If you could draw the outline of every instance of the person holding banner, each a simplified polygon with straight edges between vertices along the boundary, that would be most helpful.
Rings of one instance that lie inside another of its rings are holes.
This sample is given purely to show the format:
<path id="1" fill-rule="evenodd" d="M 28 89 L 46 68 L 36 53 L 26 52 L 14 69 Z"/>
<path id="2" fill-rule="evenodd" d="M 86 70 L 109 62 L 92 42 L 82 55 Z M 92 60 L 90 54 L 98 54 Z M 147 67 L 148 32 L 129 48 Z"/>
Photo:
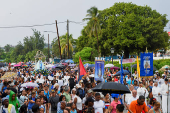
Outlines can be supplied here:
<path id="1" fill-rule="evenodd" d="M 162 99 L 162 107 L 163 113 L 167 113 L 167 109 L 168 105 L 167 107 L 168 101 L 167 102 L 168 98 L 168 93 L 169 95 L 168 86 L 168 79 L 165 79 L 165 83 L 161 85 L 161 89 Z"/>

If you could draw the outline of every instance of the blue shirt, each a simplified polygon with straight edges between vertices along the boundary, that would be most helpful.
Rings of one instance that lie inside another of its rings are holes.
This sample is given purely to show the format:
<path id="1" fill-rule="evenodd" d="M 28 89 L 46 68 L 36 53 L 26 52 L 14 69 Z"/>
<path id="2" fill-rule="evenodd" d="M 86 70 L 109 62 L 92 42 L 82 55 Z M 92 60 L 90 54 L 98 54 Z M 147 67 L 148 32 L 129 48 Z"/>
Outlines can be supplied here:
<path id="1" fill-rule="evenodd" d="M 63 113 L 63 110 L 60 109 L 56 112 L 59 113 Z"/>
<path id="2" fill-rule="evenodd" d="M 74 108 L 74 112 L 72 110 L 71 113 L 78 113 L 77 112 Z"/>
<path id="3" fill-rule="evenodd" d="M 131 80 L 129 80 L 127 82 L 129 86 L 131 84 Z M 134 80 L 133 79 L 132 84 L 134 84 Z"/>
<path id="4" fill-rule="evenodd" d="M 33 103 L 29 102 L 28 105 L 28 110 L 33 108 L 31 107 L 36 103 Z M 36 99 L 31 97 L 34 102 L 35 100 Z"/>

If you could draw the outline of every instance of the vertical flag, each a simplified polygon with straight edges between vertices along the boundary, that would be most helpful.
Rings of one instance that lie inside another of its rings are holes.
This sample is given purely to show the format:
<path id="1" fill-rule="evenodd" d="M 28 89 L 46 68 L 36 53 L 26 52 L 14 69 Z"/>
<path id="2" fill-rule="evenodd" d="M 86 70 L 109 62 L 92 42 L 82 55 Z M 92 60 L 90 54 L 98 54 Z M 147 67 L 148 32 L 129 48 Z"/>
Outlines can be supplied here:
<path id="1" fill-rule="evenodd" d="M 79 78 L 78 80 L 79 82 L 86 73 L 86 71 L 84 67 L 80 57 L 79 58 Z"/>
<path id="2" fill-rule="evenodd" d="M 123 75 L 124 77 L 123 68 L 122 62 L 123 58 L 123 55 L 121 58 L 121 74 L 120 83 L 123 84 Z"/>
<path id="3" fill-rule="evenodd" d="M 138 56 L 137 57 L 137 68 L 138 78 L 140 81 L 140 69 L 139 65 Z"/>

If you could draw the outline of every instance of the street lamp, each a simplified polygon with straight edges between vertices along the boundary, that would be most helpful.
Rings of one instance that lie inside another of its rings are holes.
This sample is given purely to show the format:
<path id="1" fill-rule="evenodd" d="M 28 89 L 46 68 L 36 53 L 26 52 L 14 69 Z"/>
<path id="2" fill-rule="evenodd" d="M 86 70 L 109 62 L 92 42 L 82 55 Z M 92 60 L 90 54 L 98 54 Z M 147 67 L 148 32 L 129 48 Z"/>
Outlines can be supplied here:
<path id="1" fill-rule="evenodd" d="M 112 65 L 113 63 L 113 58 L 114 48 L 110 48 L 112 49 L 110 50 L 112 54 Z"/>
<path id="2" fill-rule="evenodd" d="M 122 57 L 124 55 L 124 51 L 122 49 Z"/>
<path id="3" fill-rule="evenodd" d="M 162 48 L 162 54 L 164 60 L 164 48 Z"/>

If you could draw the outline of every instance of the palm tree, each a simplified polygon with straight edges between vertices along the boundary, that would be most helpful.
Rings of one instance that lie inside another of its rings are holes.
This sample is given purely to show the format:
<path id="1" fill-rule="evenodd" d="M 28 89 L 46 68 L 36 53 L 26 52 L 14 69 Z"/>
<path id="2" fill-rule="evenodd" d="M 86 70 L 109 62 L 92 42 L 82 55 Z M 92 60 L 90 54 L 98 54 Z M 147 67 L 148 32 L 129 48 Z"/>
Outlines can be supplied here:
<path id="1" fill-rule="evenodd" d="M 69 35 L 69 49 L 68 51 L 68 47 L 67 43 L 68 45 L 67 40 L 67 32 L 66 34 L 61 36 L 60 38 L 61 48 L 61 54 L 63 54 L 64 52 L 64 55 L 67 50 L 67 54 L 68 56 L 68 52 L 72 51 L 73 53 L 73 43 L 72 43 L 74 39 L 73 39 L 72 35 Z"/>
<path id="2" fill-rule="evenodd" d="M 97 41 L 98 51 L 99 54 L 99 45 L 98 38 L 98 34 L 101 30 L 100 23 L 100 18 L 99 11 L 97 7 L 92 7 L 88 10 L 87 11 L 88 14 L 85 16 L 88 18 L 84 18 L 83 21 L 88 21 L 88 22 L 86 29 L 87 33 L 88 32 L 90 36 L 93 35 L 97 37 Z"/>

